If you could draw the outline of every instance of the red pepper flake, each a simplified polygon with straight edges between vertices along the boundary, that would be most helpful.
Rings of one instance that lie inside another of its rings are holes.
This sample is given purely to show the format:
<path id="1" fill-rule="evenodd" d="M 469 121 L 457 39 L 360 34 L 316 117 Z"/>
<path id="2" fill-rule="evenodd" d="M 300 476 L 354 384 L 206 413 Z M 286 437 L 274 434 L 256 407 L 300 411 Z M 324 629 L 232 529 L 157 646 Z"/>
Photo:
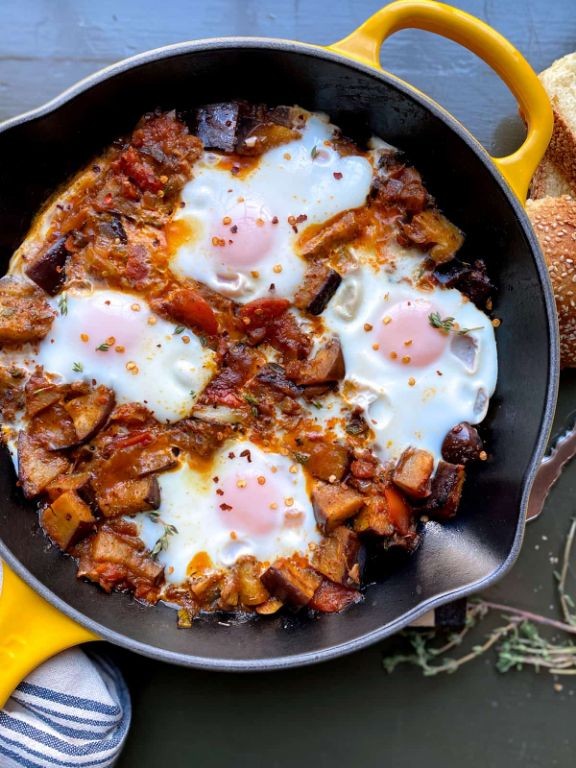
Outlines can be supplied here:
<path id="1" fill-rule="evenodd" d="M 224 511 L 228 511 L 232 509 L 232 506 L 226 503 L 222 503 L 221 505 L 220 503 L 220 509 L 222 509 Z"/>
<path id="2" fill-rule="evenodd" d="M 219 482 L 219 478 L 218 476 L 214 476 L 212 479 L 212 480 L 214 483 L 218 483 Z"/>
<path id="3" fill-rule="evenodd" d="M 334 172 L 333 175 L 336 180 L 340 180 L 343 178 L 343 174 L 340 172 Z"/>
<path id="4" fill-rule="evenodd" d="M 235 457 L 235 453 L 231 451 L 231 452 L 228 453 L 228 458 L 230 459 L 234 459 Z"/>
<path id="5" fill-rule="evenodd" d="M 247 459 L 249 464 L 250 463 L 252 462 L 251 456 L 251 452 L 249 449 L 245 449 L 240 453 L 240 457 L 248 458 Z"/>
<path id="6" fill-rule="evenodd" d="M 217 495 L 222 496 L 224 495 L 224 491 L 222 489 L 218 488 L 216 491 Z"/>
<path id="7" fill-rule="evenodd" d="M 308 216 L 304 214 L 300 214 L 296 219 L 297 224 L 298 223 L 302 223 L 307 220 Z"/>
<path id="8" fill-rule="evenodd" d="M 237 225 L 233 225 L 232 227 L 231 225 L 230 231 L 232 234 L 236 234 L 238 231 L 238 227 Z"/>
<path id="9" fill-rule="evenodd" d="M 279 219 L 278 216 L 274 216 L 271 220 L 272 225 L 273 224 L 277 224 L 279 223 Z"/>
<path id="10" fill-rule="evenodd" d="M 240 171 L 240 166 L 238 165 L 233 165 L 230 171 L 231 174 L 233 175 L 237 175 Z"/>

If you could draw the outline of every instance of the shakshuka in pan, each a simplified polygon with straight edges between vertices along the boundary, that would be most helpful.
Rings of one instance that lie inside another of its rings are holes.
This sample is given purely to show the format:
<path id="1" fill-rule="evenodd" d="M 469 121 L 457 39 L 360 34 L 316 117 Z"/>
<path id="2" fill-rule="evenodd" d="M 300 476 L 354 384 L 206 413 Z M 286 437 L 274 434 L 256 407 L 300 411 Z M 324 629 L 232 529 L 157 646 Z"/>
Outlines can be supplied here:
<path id="1" fill-rule="evenodd" d="M 186 114 L 157 112 L 145 115 L 130 136 L 118 140 L 47 202 L 0 282 L 0 394 L 4 442 L 11 452 L 23 496 L 37 501 L 40 523 L 49 540 L 77 561 L 79 576 L 107 590 L 123 590 L 152 605 L 161 600 L 178 609 L 178 624 L 186 627 L 202 612 L 268 615 L 284 607 L 334 613 L 362 599 L 365 556 L 386 558 L 391 550 L 416 550 L 421 519 L 448 520 L 458 513 L 467 463 L 488 457 L 474 425 L 484 420 L 497 380 L 497 357 L 490 298 L 493 288 L 483 262 L 466 263 L 457 257 L 465 235 L 440 212 L 417 171 L 398 150 L 374 136 L 364 146 L 347 139 L 326 115 L 290 107 L 234 102 L 202 106 Z"/>

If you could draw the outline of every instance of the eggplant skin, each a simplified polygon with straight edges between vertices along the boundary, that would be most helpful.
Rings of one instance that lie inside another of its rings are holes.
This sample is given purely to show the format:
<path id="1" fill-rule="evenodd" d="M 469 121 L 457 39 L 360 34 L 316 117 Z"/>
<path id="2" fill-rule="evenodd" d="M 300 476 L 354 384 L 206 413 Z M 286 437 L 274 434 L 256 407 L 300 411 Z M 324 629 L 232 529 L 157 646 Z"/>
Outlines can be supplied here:
<path id="1" fill-rule="evenodd" d="M 47 293 L 52 296 L 58 293 L 65 281 L 65 268 L 70 254 L 66 247 L 66 237 L 62 236 L 57 239 L 45 252 L 40 255 L 35 257 L 32 262 L 25 270 L 27 276 L 35 283 Z"/>

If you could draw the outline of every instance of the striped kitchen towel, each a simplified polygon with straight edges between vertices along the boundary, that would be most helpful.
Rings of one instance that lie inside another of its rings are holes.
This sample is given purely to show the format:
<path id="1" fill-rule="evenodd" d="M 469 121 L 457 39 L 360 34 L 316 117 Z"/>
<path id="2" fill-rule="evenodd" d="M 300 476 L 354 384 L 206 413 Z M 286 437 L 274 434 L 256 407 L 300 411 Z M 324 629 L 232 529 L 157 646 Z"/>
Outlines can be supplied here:
<path id="1" fill-rule="evenodd" d="M 107 768 L 114 765 L 126 739 L 131 717 L 131 704 L 127 687 L 118 670 L 108 661 L 100 656 L 77 649 L 72 649 L 61 653 L 38 668 L 15 691 L 0 714 L 0 768 L 64 768 L 82 766 L 93 768 Z"/>

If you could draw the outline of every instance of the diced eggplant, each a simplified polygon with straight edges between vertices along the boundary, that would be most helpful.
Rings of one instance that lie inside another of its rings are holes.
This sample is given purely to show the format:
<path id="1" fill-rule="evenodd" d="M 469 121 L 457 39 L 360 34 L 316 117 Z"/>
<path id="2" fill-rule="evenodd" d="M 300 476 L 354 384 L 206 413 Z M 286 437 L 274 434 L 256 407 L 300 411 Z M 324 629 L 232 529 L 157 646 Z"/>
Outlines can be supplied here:
<path id="1" fill-rule="evenodd" d="M 242 410 L 220 405 L 197 405 L 193 407 L 192 416 L 196 419 L 200 421 L 215 425 L 228 425 L 239 424 L 246 420 L 246 414 Z"/>
<path id="2" fill-rule="evenodd" d="M 303 283 L 297 292 L 294 298 L 294 303 L 297 308 L 308 311 L 311 315 L 320 315 L 326 307 L 342 281 L 340 274 L 325 264 L 318 263 L 313 265 L 305 272 Z"/>
<path id="3" fill-rule="evenodd" d="M 304 233 L 299 242 L 299 251 L 301 256 L 305 258 L 314 258 L 328 253 L 331 248 L 344 242 L 352 240 L 361 233 L 361 219 L 355 211 L 348 211 L 335 217 L 311 236 L 307 236 L 307 232 Z"/>
<path id="4" fill-rule="evenodd" d="M 89 439 L 104 426 L 115 404 L 115 396 L 113 391 L 104 386 L 100 385 L 87 394 L 72 399 L 66 402 L 64 406 L 73 423 L 76 434 L 76 440 L 80 443 Z"/>
<path id="5" fill-rule="evenodd" d="M 29 430 L 30 435 L 38 439 L 50 450 L 62 450 L 71 447 L 77 443 L 77 435 L 71 418 L 63 404 L 56 402 L 48 408 L 44 409 L 33 418 L 30 423 Z"/>
<path id="6" fill-rule="evenodd" d="M 419 173 L 415 168 L 404 165 L 403 158 L 397 153 L 386 151 L 380 155 L 378 171 L 370 194 L 378 203 L 386 208 L 399 207 L 410 213 L 417 213 L 423 210 L 430 200 Z"/>
<path id="7" fill-rule="evenodd" d="M 45 299 L 43 292 L 27 281 L 9 276 L 5 276 L 0 279 L 0 343 L 20 343 L 39 341 L 45 337 L 50 329 L 55 313 Z"/>
<path id="8" fill-rule="evenodd" d="M 52 541 L 65 551 L 92 531 L 95 523 L 95 519 L 89 507 L 78 495 L 74 490 L 69 490 L 57 497 L 40 512 L 40 522 L 43 528 Z"/>
<path id="9" fill-rule="evenodd" d="M 91 559 L 97 563 L 109 563 L 123 566 L 133 575 L 147 580 L 156 585 L 160 583 L 163 577 L 164 567 L 143 551 L 135 547 L 123 537 L 108 528 L 101 528 L 91 541 Z"/>
<path id="10" fill-rule="evenodd" d="M 259 384 L 272 389 L 285 396 L 292 397 L 297 397 L 302 393 L 302 389 L 286 376 L 285 369 L 280 365 L 273 363 L 268 363 L 262 367 L 255 378 L 255 381 Z"/>
<path id="11" fill-rule="evenodd" d="M 312 502 L 316 520 L 320 528 L 328 533 L 355 515 L 361 508 L 364 502 L 364 496 L 343 483 L 331 484 L 317 481 L 312 492 Z"/>
<path id="12" fill-rule="evenodd" d="M 69 385 L 57 385 L 50 382 L 42 373 L 41 369 L 33 373 L 27 383 L 25 388 L 26 402 L 26 414 L 30 419 L 64 399 L 69 390 Z"/>
<path id="13" fill-rule="evenodd" d="M 405 493 L 412 498 L 421 499 L 430 496 L 430 480 L 434 467 L 434 457 L 428 452 L 421 449 L 411 448 L 407 448 L 400 457 L 392 475 L 393 482 Z"/>
<path id="14" fill-rule="evenodd" d="M 450 430 L 446 436 L 442 444 L 442 455 L 445 461 L 454 464 L 466 464 L 467 462 L 479 459 L 481 453 L 483 449 L 483 442 L 475 427 L 466 422 L 462 422 Z"/>
<path id="15" fill-rule="evenodd" d="M 89 488 L 91 476 L 89 472 L 76 472 L 78 473 L 64 474 L 57 477 L 48 484 L 45 489 L 51 501 L 53 501 L 66 492 L 73 491 L 82 497 L 83 496 L 90 493 Z"/>
<path id="16" fill-rule="evenodd" d="M 483 260 L 477 259 L 470 265 L 454 259 L 447 266 L 441 265 L 434 271 L 434 276 L 439 283 L 449 288 L 456 288 L 469 298 L 479 309 L 485 309 L 487 300 L 495 289 L 493 284 L 488 276 L 486 266 Z"/>
<path id="17" fill-rule="evenodd" d="M 464 465 L 440 461 L 432 482 L 432 492 L 423 510 L 427 514 L 435 519 L 446 520 L 455 516 L 460 502 L 465 478 L 465 470 Z"/>
<path id="18" fill-rule="evenodd" d="M 311 475 L 317 479 L 333 482 L 339 482 L 343 477 L 348 467 L 350 458 L 348 448 L 344 445 L 337 443 L 330 443 L 322 441 L 317 441 L 304 437 L 299 440 L 298 453 L 307 457 L 305 463 L 306 468 Z"/>
<path id="19" fill-rule="evenodd" d="M 209 149 L 216 149 L 228 152 L 234 151 L 236 144 L 236 135 L 240 111 L 240 102 L 226 102 L 206 105 L 197 109 L 195 132 L 202 141 L 205 147 Z"/>
<path id="20" fill-rule="evenodd" d="M 219 423 L 217 429 L 214 424 L 200 418 L 189 418 L 178 423 L 176 430 L 175 439 L 177 443 L 182 445 L 187 450 L 204 457 L 210 456 L 217 448 L 231 433 L 231 428 L 230 426 Z"/>
<path id="21" fill-rule="evenodd" d="M 300 607 L 308 604 L 322 581 L 322 577 L 307 565 L 306 561 L 300 562 L 300 558 L 294 556 L 290 558 L 281 558 L 275 561 L 261 576 L 261 580 L 267 590 L 274 596 L 283 602 L 295 607 Z"/>
<path id="22" fill-rule="evenodd" d="M 26 268 L 25 272 L 28 277 L 48 294 L 53 296 L 57 294 L 65 281 L 65 268 L 70 254 L 66 247 L 67 236 L 61 236 L 53 242 L 48 249 L 33 256 L 30 263 Z"/>
<path id="23" fill-rule="evenodd" d="M 193 597 L 205 606 L 209 606 L 220 598 L 221 590 L 224 580 L 224 573 L 217 571 L 210 571 L 195 576 L 189 579 L 189 587 Z"/>
<path id="24" fill-rule="evenodd" d="M 32 498 L 45 491 L 47 485 L 59 475 L 67 471 L 71 465 L 68 459 L 49 450 L 37 439 L 21 431 L 18 437 L 17 451 L 18 455 L 18 470 L 19 482 L 24 494 L 28 498 Z"/>
<path id="25" fill-rule="evenodd" d="M 293 361 L 288 364 L 286 370 L 289 377 L 297 384 L 304 387 L 320 385 L 341 380 L 345 374 L 345 365 L 340 342 L 338 338 L 334 337 L 327 342 L 315 355 L 312 360 L 302 361 Z"/>
<path id="26" fill-rule="evenodd" d="M 23 408 L 25 404 L 24 383 L 26 374 L 24 370 L 15 365 L 10 365 L 4 366 L 0 365 L 0 414 L 5 422 L 12 421 L 16 415 L 17 412 Z"/>
<path id="27" fill-rule="evenodd" d="M 159 509 L 160 503 L 160 488 L 157 478 L 149 475 L 145 477 L 131 480 L 122 481 L 104 489 L 97 493 L 96 501 L 103 516 L 109 518 L 134 515 L 141 512 Z"/>
<path id="28" fill-rule="evenodd" d="M 400 223 L 403 234 L 410 242 L 427 251 L 434 262 L 438 264 L 447 262 L 452 260 L 457 252 L 463 244 L 464 238 L 460 230 L 436 209 L 429 208 L 414 215 L 408 223 Z"/>
<path id="29" fill-rule="evenodd" d="M 249 607 L 257 606 L 266 602 L 270 596 L 263 584 L 260 578 L 260 569 L 254 557 L 243 557 L 237 561 L 235 568 L 238 582 L 239 595 L 242 605 Z"/>
<path id="30" fill-rule="evenodd" d="M 166 471 L 176 466 L 177 460 L 175 455 L 171 448 L 164 448 L 158 449 L 152 445 L 149 447 L 145 447 L 135 459 L 133 469 L 134 474 L 139 477 L 142 477 L 153 473 Z"/>
<path id="31" fill-rule="evenodd" d="M 346 526 L 339 526 L 322 540 L 314 554 L 312 564 L 317 571 L 333 582 L 347 586 L 358 586 L 360 582 L 361 560 L 362 550 L 357 534 Z"/>
<path id="32" fill-rule="evenodd" d="M 338 613 L 353 604 L 360 602 L 363 598 L 361 593 L 355 589 L 350 588 L 324 579 L 314 594 L 308 605 L 309 608 L 324 613 Z"/>
<path id="33" fill-rule="evenodd" d="M 390 515 L 389 506 L 385 496 L 373 496 L 367 498 L 364 507 L 354 520 L 354 530 L 359 534 L 375 537 L 385 537 L 393 535 L 395 528 Z"/>

